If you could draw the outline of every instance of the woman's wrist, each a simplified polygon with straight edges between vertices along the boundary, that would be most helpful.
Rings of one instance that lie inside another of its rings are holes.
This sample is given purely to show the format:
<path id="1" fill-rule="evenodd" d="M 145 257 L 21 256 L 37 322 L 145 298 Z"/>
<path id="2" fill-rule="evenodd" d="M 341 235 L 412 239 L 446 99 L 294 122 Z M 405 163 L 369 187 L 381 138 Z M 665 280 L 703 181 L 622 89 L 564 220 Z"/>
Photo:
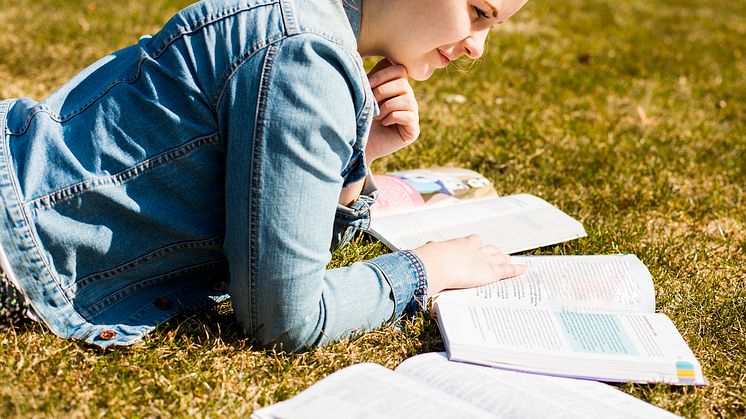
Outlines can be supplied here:
<path id="1" fill-rule="evenodd" d="M 364 153 L 365 161 L 365 166 L 369 171 L 372 166 L 372 163 L 376 160 L 382 156 L 373 155 L 373 154 L 368 152 L 368 150 L 367 149 Z"/>
<path id="2" fill-rule="evenodd" d="M 349 207 L 353 202 L 358 199 L 362 191 L 365 182 L 365 178 L 360 180 L 352 183 L 345 187 L 341 190 L 338 202 L 341 205 Z"/>

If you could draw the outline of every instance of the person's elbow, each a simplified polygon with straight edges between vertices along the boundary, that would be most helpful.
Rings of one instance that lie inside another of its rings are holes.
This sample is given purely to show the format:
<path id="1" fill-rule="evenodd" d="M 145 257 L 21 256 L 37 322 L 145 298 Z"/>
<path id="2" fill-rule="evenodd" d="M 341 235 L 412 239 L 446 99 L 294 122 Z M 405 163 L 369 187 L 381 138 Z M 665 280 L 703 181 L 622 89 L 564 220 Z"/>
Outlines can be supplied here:
<path id="1" fill-rule="evenodd" d="M 256 341 L 263 348 L 289 352 L 300 352 L 312 348 L 323 345 L 325 341 L 323 327 L 324 312 L 322 304 L 318 309 L 313 310 L 305 309 L 304 310 L 281 308 L 259 319 L 259 325 L 253 334 Z"/>

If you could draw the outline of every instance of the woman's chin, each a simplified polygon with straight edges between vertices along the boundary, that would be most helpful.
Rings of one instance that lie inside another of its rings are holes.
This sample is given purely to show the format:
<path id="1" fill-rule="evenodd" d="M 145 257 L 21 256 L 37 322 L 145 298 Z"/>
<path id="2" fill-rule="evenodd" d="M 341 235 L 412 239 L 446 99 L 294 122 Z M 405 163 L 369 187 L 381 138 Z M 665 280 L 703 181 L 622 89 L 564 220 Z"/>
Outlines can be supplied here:
<path id="1" fill-rule="evenodd" d="M 424 81 L 430 78 L 435 70 L 435 68 L 431 66 L 427 65 L 420 65 L 412 68 L 407 67 L 407 71 L 410 78 L 419 81 Z"/>

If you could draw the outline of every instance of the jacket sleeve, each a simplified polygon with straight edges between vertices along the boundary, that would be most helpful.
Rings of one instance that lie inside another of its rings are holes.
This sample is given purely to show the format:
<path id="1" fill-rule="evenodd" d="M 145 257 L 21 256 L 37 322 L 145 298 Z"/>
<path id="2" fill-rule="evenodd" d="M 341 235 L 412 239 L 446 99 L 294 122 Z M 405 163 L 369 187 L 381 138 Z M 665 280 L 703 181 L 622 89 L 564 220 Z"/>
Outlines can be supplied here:
<path id="1" fill-rule="evenodd" d="M 229 262 L 231 279 L 230 292 L 238 323 L 263 346 L 278 346 L 290 351 L 326 344 L 354 333 L 372 329 L 397 318 L 406 311 L 416 311 L 425 297 L 427 280 L 422 264 L 413 252 L 397 252 L 342 268 L 325 269 L 331 257 L 329 246 L 340 230 L 342 242 L 350 230 L 366 226 L 370 196 L 364 195 L 349 208 L 339 208 L 337 202 L 342 186 L 365 175 L 364 167 L 359 163 L 372 107 L 360 78 L 366 76 L 358 59 L 342 46 L 316 35 L 295 35 L 270 46 L 238 67 L 230 80 L 220 104 L 222 130 L 227 137 L 226 186 L 226 229 L 225 252 Z"/>

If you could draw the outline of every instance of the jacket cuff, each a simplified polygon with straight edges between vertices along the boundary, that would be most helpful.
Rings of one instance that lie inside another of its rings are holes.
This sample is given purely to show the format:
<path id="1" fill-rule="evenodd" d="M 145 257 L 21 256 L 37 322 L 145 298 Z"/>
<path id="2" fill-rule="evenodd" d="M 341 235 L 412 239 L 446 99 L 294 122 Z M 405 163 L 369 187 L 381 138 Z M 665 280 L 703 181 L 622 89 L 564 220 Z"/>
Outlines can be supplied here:
<path id="1" fill-rule="evenodd" d="M 424 265 L 419 257 L 413 251 L 405 250 L 400 252 L 383 255 L 372 259 L 366 262 L 375 266 L 382 274 L 391 287 L 395 306 L 391 321 L 405 314 L 412 315 L 427 309 L 427 297 L 428 287 L 427 276 Z"/>
<path id="2" fill-rule="evenodd" d="M 370 207 L 376 200 L 378 196 L 378 188 L 375 182 L 372 174 L 368 171 L 360 196 L 348 206 L 338 204 L 335 217 L 332 249 L 343 246 L 349 242 L 357 230 L 367 230 L 370 225 Z"/>

